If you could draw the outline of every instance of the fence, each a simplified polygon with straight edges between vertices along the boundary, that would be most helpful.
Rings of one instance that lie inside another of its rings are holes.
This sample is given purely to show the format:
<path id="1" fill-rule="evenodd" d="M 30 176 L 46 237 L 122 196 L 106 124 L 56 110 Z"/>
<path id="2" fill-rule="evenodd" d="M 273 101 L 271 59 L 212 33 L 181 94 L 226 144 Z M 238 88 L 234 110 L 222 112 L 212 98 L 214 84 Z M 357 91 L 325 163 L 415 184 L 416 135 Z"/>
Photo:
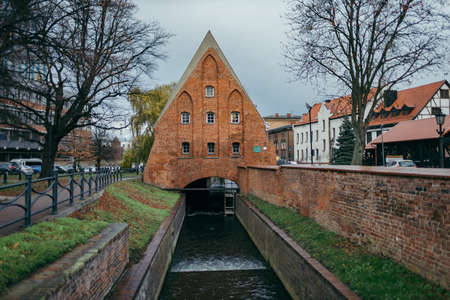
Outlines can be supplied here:
<path id="1" fill-rule="evenodd" d="M 17 217 L 13 216 L 10 220 L 4 221 L 0 221 L 0 230 L 17 223 L 24 221 L 24 225 L 27 227 L 31 225 L 31 218 L 36 215 L 51 209 L 52 214 L 57 214 L 59 205 L 68 202 L 71 207 L 77 198 L 84 201 L 85 195 L 89 196 L 103 189 L 108 185 L 112 183 L 123 179 L 123 173 L 130 173 L 129 170 L 114 168 L 102 168 L 97 172 L 92 172 L 91 168 L 87 173 L 83 168 L 80 172 L 59 175 L 57 170 L 53 176 L 33 180 L 31 175 L 24 175 L 26 181 L 14 184 L 0 185 L 0 192 L 9 189 L 19 189 L 18 194 L 4 201 L 0 202 L 0 213 L 8 208 L 15 207 L 21 208 L 24 212 L 23 216 Z M 39 202 L 43 202 L 43 199 L 51 199 L 51 205 L 39 207 L 33 211 L 33 207 Z M 41 182 L 46 184 L 46 188 L 40 192 L 35 186 Z M 137 175 L 139 170 L 134 169 Z M 68 177 L 68 180 L 61 180 Z M 20 190 L 21 186 L 24 189 Z"/>

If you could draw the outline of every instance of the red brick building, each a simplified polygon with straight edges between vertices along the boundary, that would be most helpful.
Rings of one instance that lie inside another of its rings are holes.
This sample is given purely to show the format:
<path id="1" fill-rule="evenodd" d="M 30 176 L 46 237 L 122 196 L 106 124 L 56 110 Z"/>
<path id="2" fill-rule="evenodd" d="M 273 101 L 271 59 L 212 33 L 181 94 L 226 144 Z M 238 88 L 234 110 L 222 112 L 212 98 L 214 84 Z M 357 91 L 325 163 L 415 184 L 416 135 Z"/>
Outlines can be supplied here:
<path id="1" fill-rule="evenodd" d="M 259 114 L 220 48 L 211 33 L 208 32 L 180 80 L 156 124 L 155 133 L 155 139 L 144 174 L 144 182 L 168 188 L 182 188 L 192 182 L 202 178 L 213 177 L 221 177 L 238 182 L 238 165 L 256 164 L 275 164 L 275 153 L 273 144 L 268 141 L 263 119 Z"/>

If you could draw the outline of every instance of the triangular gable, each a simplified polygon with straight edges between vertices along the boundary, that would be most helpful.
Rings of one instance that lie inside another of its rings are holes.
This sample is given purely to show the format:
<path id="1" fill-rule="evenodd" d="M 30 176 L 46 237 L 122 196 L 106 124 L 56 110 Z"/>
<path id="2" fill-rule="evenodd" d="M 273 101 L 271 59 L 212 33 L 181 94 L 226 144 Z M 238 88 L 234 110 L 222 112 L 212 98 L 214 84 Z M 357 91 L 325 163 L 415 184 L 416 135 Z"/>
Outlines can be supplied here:
<path id="1" fill-rule="evenodd" d="M 174 100 L 200 61 L 203 56 L 210 48 L 214 49 L 216 53 L 222 61 L 233 77 L 238 84 L 244 94 L 250 99 L 239 79 L 228 61 L 222 51 L 212 34 L 209 30 L 187 67 L 185 71 L 176 85 L 175 88 L 155 124 L 155 127 L 168 108 Z"/>

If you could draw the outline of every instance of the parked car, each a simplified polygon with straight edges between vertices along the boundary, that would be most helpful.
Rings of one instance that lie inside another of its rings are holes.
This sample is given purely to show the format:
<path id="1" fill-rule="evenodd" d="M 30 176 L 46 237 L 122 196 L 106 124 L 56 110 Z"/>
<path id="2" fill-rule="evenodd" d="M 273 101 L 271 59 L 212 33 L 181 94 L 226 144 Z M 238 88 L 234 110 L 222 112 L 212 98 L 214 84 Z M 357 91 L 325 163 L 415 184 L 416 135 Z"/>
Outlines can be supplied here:
<path id="1" fill-rule="evenodd" d="M 27 167 L 31 168 L 33 172 L 38 173 L 42 172 L 41 171 L 42 165 L 42 160 L 37 158 L 30 158 L 28 159 L 15 159 L 11 160 L 11 163 L 16 163 L 19 167 L 22 172 L 26 174 L 25 171 L 27 172 L 28 168 L 24 168 Z"/>
<path id="2" fill-rule="evenodd" d="M 58 171 L 58 173 L 67 173 L 67 168 L 65 166 L 59 165 L 54 165 L 54 171 Z"/>
<path id="3" fill-rule="evenodd" d="M 3 174 L 9 172 L 10 170 L 11 163 L 7 162 L 0 162 L 0 174 Z"/>
<path id="4" fill-rule="evenodd" d="M 392 161 L 388 162 L 386 166 L 389 167 L 416 167 L 415 163 L 411 160 L 394 160 L 396 161 Z"/>

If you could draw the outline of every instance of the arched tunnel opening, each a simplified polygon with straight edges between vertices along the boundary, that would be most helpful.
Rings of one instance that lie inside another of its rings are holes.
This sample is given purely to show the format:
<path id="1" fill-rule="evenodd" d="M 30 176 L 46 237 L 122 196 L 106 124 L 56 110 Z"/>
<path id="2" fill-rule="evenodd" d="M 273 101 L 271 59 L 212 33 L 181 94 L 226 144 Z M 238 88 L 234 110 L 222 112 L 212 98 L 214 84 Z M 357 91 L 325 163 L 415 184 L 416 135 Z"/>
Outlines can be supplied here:
<path id="1" fill-rule="evenodd" d="M 185 187 L 186 191 L 186 205 L 187 215 L 191 215 L 199 213 L 234 214 L 234 206 L 235 196 L 239 191 L 238 185 L 233 181 L 228 179 L 217 177 L 210 177 L 208 178 L 203 178 L 192 182 Z"/>

